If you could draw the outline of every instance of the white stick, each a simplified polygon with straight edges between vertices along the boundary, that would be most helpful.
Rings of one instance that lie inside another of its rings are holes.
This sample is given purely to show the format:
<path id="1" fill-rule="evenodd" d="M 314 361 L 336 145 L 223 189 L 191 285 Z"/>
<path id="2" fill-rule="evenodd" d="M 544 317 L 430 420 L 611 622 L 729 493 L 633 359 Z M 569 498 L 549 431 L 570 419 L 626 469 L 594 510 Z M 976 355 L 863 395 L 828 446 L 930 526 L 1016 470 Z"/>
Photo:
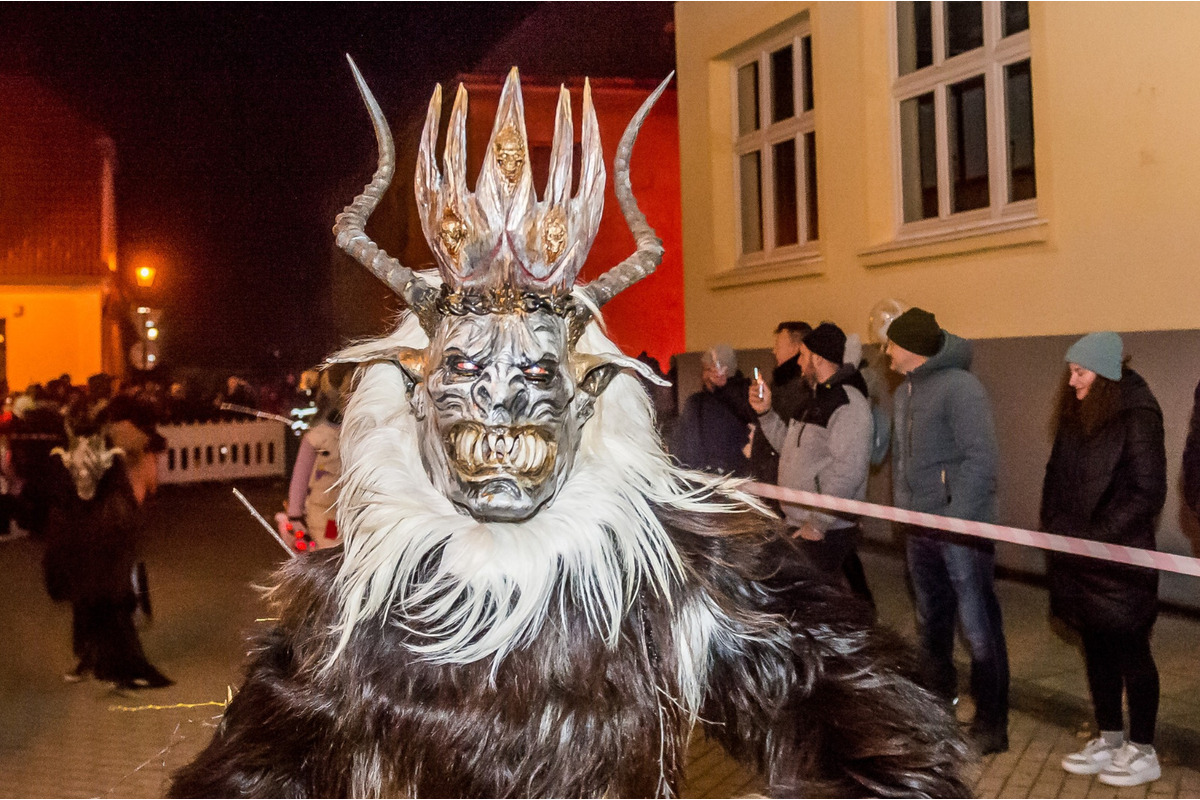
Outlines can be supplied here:
<path id="1" fill-rule="evenodd" d="M 258 511 L 237 488 L 233 488 L 233 493 L 239 500 L 262 525 L 291 557 L 295 557 L 298 553 L 291 547 L 286 542 L 277 531 Z"/>

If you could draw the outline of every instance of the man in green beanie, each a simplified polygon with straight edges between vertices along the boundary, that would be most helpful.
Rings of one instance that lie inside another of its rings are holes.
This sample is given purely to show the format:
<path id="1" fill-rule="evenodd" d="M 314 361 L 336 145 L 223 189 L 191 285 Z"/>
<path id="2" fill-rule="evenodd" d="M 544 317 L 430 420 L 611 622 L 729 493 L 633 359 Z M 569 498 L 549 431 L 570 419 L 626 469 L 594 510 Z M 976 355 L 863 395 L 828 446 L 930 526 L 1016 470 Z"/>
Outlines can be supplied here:
<path id="1" fill-rule="evenodd" d="M 941 329 L 932 313 L 915 307 L 896 318 L 888 328 L 886 349 L 893 371 L 905 376 L 894 397 L 892 451 L 893 501 L 898 508 L 970 520 L 994 522 L 998 450 L 989 398 L 980 381 L 968 371 L 972 353 L 970 343 Z M 953 660 L 955 621 L 960 622 L 971 653 L 971 689 L 977 710 L 970 732 L 981 754 L 1007 751 L 1009 667 L 1000 607 L 994 589 L 994 545 L 989 541 L 910 525 L 906 547 L 917 610 L 921 648 L 933 687 L 949 701 L 957 696 L 957 678 Z"/>

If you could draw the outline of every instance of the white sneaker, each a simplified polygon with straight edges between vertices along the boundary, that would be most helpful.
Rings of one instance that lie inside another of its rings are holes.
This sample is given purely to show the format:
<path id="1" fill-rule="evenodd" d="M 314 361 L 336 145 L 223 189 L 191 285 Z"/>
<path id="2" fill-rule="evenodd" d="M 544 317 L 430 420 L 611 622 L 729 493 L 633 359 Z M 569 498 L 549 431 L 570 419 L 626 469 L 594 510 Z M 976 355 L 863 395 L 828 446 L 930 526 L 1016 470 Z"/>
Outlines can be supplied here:
<path id="1" fill-rule="evenodd" d="M 1064 770 L 1070 773 L 1080 775 L 1091 775 L 1099 773 L 1111 764 L 1115 755 L 1123 747 L 1109 745 L 1104 738 L 1096 738 L 1089 741 L 1081 751 L 1067 755 L 1062 760 L 1061 765 Z"/>
<path id="2" fill-rule="evenodd" d="M 1161 767 L 1155 751 L 1151 748 L 1148 754 L 1132 743 L 1127 743 L 1113 754 L 1111 763 L 1100 772 L 1098 777 L 1101 782 L 1108 785 L 1124 787 L 1136 786 L 1151 782 L 1161 777 Z"/>

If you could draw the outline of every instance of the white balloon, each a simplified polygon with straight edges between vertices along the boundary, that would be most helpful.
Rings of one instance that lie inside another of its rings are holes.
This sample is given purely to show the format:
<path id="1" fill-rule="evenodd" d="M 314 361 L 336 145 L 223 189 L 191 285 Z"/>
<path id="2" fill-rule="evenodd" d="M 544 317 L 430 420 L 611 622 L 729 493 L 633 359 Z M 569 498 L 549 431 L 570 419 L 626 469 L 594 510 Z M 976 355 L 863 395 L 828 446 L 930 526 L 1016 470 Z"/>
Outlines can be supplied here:
<path id="1" fill-rule="evenodd" d="M 908 304 L 893 298 L 879 300 L 870 311 L 868 323 L 868 335 L 871 342 L 878 345 L 884 345 L 887 340 L 887 332 L 892 322 L 909 308 Z"/>

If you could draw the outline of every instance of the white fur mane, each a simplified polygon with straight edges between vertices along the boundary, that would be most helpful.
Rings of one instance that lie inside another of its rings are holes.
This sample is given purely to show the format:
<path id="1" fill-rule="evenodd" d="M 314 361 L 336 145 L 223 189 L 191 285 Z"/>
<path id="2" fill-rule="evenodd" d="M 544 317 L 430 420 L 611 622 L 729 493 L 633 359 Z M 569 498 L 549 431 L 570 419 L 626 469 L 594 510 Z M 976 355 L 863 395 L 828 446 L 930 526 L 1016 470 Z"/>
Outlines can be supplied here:
<path id="1" fill-rule="evenodd" d="M 393 335 L 352 347 L 335 357 L 340 361 L 373 361 L 364 367 L 344 417 L 341 439 L 343 474 L 337 516 L 346 554 L 337 579 L 341 605 L 339 653 L 347 644 L 355 626 L 388 609 L 382 620 L 420 631 L 429 638 L 410 647 L 441 663 L 466 663 L 490 657 L 498 664 L 505 654 L 533 638 L 557 607 L 562 614 L 569 601 L 583 609 L 592 628 L 615 647 L 623 617 L 643 587 L 669 598 L 683 575 L 680 555 L 653 512 L 651 503 L 711 511 L 733 509 L 712 499 L 713 490 L 731 491 L 734 484 L 709 480 L 697 490 L 698 474 L 681 471 L 664 455 L 656 433 L 647 395 L 632 375 L 619 374 L 597 400 L 594 416 L 586 423 L 574 469 L 553 501 L 530 519 L 519 523 L 482 523 L 458 511 L 429 481 L 419 455 L 417 422 L 411 410 L 405 378 L 398 366 L 384 360 L 399 347 L 426 348 L 428 339 L 412 316 L 406 314 Z M 577 345 L 581 352 L 619 354 L 594 322 Z"/>

